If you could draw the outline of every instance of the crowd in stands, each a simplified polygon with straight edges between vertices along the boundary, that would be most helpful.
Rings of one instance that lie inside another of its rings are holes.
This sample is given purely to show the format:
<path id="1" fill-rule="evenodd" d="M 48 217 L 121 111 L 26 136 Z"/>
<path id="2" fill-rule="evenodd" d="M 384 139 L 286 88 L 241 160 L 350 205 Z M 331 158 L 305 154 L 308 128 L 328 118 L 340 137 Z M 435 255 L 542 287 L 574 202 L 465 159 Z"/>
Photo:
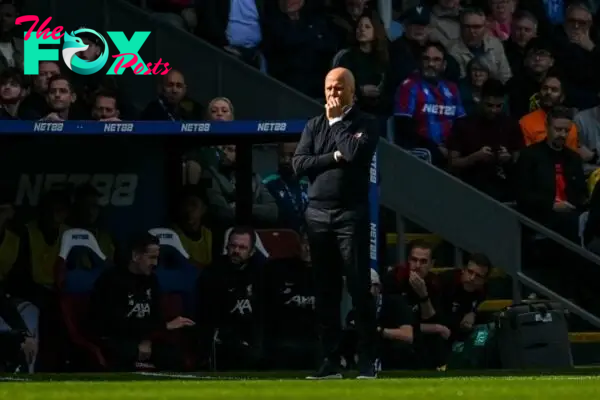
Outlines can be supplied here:
<path id="1" fill-rule="evenodd" d="M 332 66 L 348 67 L 356 77 L 358 106 L 381 118 L 382 129 L 392 117 L 393 133 L 387 138 L 502 202 L 515 203 L 521 211 L 573 241 L 600 247 L 600 189 L 591 191 L 585 179 L 595 180 L 600 127 L 596 6 L 564 0 L 394 1 L 394 20 L 386 32 L 373 0 L 315 1 L 201 0 L 148 2 L 145 7 L 312 98 L 323 99 L 323 77 Z M 167 231 L 140 234 L 130 243 L 116 243 L 102 227 L 97 192 L 93 186 L 53 189 L 43 196 L 37 217 L 23 224 L 14 223 L 13 195 L 0 204 L 0 275 L 4 292 L 0 293 L 0 308 L 16 307 L 23 320 L 2 316 L 13 340 L 2 342 L 18 348 L 26 366 L 53 370 L 103 367 L 118 370 L 141 368 L 178 369 L 215 368 L 219 369 L 313 368 L 317 349 L 309 250 L 304 233 L 307 182 L 290 168 L 294 144 L 280 144 L 278 169 L 265 179 L 254 173 L 252 227 L 234 227 L 236 150 L 234 145 L 188 149 L 183 160 L 184 186 Z M 57 62 L 40 62 L 38 76 L 23 76 L 23 42 L 13 23 L 20 10 L 14 1 L 3 1 L 0 7 L 0 116 L 8 120 L 234 120 L 234 105 L 225 97 L 214 98 L 206 107 L 193 100 L 183 74 L 175 69 L 161 77 L 158 94 L 140 113 L 129 104 L 116 78 L 100 73 L 89 76 L 72 74 Z M 473 254 L 467 265 L 440 277 L 429 272 L 434 262 L 430 243 L 416 242 L 411 244 L 406 262 L 372 274 L 372 293 L 376 296 L 384 368 L 442 368 L 452 342 L 463 339 L 474 326 L 492 264 L 483 254 Z M 66 236 L 88 235 L 72 228 L 91 233 L 94 251 L 60 253 Z M 94 37 L 81 37 L 88 49 L 78 56 L 93 61 L 103 49 Z M 349 365 L 353 363 L 352 312 L 342 322 L 349 327 L 343 360 Z M 73 290 L 69 276 L 76 271 L 89 286 Z M 584 236 L 580 227 L 581 213 L 590 210 Z M 64 255 L 66 265 L 55 263 Z"/>

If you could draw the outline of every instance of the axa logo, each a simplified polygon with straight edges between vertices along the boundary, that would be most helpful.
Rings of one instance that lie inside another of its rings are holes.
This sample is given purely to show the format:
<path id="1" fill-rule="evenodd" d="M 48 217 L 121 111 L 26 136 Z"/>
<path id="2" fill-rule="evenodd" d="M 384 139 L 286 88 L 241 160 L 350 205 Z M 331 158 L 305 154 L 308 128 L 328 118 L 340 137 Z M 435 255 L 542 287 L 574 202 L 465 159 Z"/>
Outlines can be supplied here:
<path id="1" fill-rule="evenodd" d="M 59 49 L 45 47 L 40 49 L 40 45 L 58 45 L 63 38 L 62 57 L 67 67 L 73 72 L 83 75 L 90 75 L 101 71 L 108 61 L 110 55 L 108 43 L 104 36 L 92 29 L 82 28 L 69 33 L 64 31 L 64 27 L 60 26 L 55 27 L 52 31 L 47 27 L 53 17 L 48 17 L 38 28 L 39 17 L 34 15 L 27 15 L 16 18 L 16 25 L 32 22 L 31 26 L 25 34 L 24 39 L 24 75 L 36 75 L 39 71 L 39 62 L 44 61 L 59 61 Z M 111 31 L 106 33 L 120 53 L 112 56 L 115 60 L 106 75 L 121 75 L 126 69 L 132 68 L 135 75 L 166 75 L 171 69 L 168 62 L 162 62 L 162 58 L 156 63 L 145 63 L 139 55 L 139 51 L 152 32 L 144 31 L 135 32 L 129 40 L 122 31 Z M 100 47 L 103 51 L 94 59 L 88 60 L 80 57 L 90 47 L 79 35 L 84 35 Z"/>

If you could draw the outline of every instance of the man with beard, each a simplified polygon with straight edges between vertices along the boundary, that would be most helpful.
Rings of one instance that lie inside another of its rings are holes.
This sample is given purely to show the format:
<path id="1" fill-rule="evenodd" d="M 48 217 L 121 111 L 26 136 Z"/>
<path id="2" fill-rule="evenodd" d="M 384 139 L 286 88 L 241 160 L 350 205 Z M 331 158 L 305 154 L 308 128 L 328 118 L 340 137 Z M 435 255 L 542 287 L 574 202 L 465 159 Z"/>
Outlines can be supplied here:
<path id="1" fill-rule="evenodd" d="M 177 70 L 172 69 L 165 75 L 161 77 L 161 83 L 159 86 L 159 93 L 158 97 L 147 105 L 140 117 L 141 120 L 156 121 L 179 121 L 202 120 L 204 117 L 204 108 L 187 97 L 187 86 L 184 74 Z"/>
<path id="2" fill-rule="evenodd" d="M 300 232 L 305 224 L 304 212 L 305 212 L 308 202 L 307 192 L 308 188 L 308 183 L 306 179 L 296 175 L 291 164 L 291 161 L 296 148 L 296 143 L 283 143 L 279 145 L 279 158 L 278 173 L 269 176 L 262 181 L 264 185 L 276 201 L 279 211 L 279 226 L 283 228 L 288 228 Z"/>
<path id="3" fill-rule="evenodd" d="M 230 231 L 226 245 L 226 253 L 214 261 L 212 265 L 202 271 L 198 283 L 198 321 L 202 321 L 199 327 L 199 353 L 201 366 L 212 357 L 213 366 L 220 370 L 253 370 L 259 367 L 262 359 L 263 329 L 263 268 L 266 261 L 260 252 L 256 252 L 256 232 L 250 227 L 235 227 Z"/>
<path id="4" fill-rule="evenodd" d="M 423 148 L 428 150 L 431 154 L 433 164 L 441 166 L 445 165 L 448 155 L 445 142 L 455 120 L 464 117 L 466 114 L 461 102 L 457 85 L 443 78 L 442 74 L 446 67 L 446 50 L 438 43 L 428 43 L 424 48 L 421 54 L 421 72 L 405 80 L 397 90 L 395 110 L 395 140 L 398 145 L 408 149 Z"/>
<path id="5" fill-rule="evenodd" d="M 514 194 L 510 186 L 512 169 L 516 154 L 523 146 L 523 138 L 516 120 L 506 115 L 504 108 L 506 93 L 504 85 L 498 80 L 490 79 L 482 86 L 480 109 L 477 114 L 458 120 L 454 125 L 448 141 L 448 149 L 450 153 L 450 165 L 453 169 L 463 180 L 479 190 L 501 201 L 514 201 Z"/>
<path id="6" fill-rule="evenodd" d="M 518 159 L 516 171 L 517 181 L 517 203 L 523 213 L 552 229 L 563 236 L 578 243 L 579 214 L 582 210 L 587 198 L 587 190 L 582 161 L 578 154 L 566 146 L 569 136 L 575 130 L 571 110 L 561 106 L 550 108 L 544 113 L 547 133 L 546 139 L 530 146 L 522 150 Z"/>
<path id="7" fill-rule="evenodd" d="M 52 77 L 60 75 L 61 71 L 58 63 L 51 61 L 41 61 L 39 64 L 38 74 L 31 77 L 32 79 L 31 91 L 20 104 L 18 112 L 19 119 L 28 120 L 37 120 L 47 115 L 49 111 L 47 101 L 46 99 L 48 90 L 49 82 Z"/>
<path id="8" fill-rule="evenodd" d="M 77 96 L 71 83 L 66 77 L 59 75 L 50 78 L 46 98 L 47 103 L 50 113 L 43 118 L 43 120 L 51 121 L 82 120 L 87 119 L 87 116 L 82 115 L 82 112 L 74 106 L 77 99 Z"/>
<path id="9" fill-rule="evenodd" d="M 130 257 L 127 265 L 107 269 L 96 281 L 90 300 L 89 320 L 92 329 L 109 362 L 111 369 L 122 371 L 134 370 L 137 362 L 152 362 L 158 369 L 173 370 L 181 370 L 183 363 L 176 349 L 172 346 L 156 341 L 156 335 L 165 332 L 195 325 L 192 320 L 180 316 L 168 322 L 164 320 L 161 311 L 159 285 L 154 271 L 158 261 L 160 247 L 158 238 L 148 233 L 144 233 L 135 239 L 131 247 Z"/>
<path id="10" fill-rule="evenodd" d="M 556 75 L 548 75 L 541 81 L 540 98 L 540 108 L 522 117 L 519 122 L 524 137 L 525 145 L 527 146 L 544 141 L 547 137 L 547 111 L 556 106 L 563 104 L 565 97 L 562 79 Z M 575 124 L 571 124 L 566 137 L 566 146 L 577 153 L 579 149 L 577 130 Z"/>

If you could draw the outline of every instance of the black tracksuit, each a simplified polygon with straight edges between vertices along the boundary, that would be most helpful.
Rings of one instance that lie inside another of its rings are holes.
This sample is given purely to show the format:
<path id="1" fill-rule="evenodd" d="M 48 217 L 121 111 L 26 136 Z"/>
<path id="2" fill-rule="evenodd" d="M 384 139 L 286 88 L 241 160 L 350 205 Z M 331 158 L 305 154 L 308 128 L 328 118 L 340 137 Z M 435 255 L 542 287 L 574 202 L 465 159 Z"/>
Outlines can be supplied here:
<path id="1" fill-rule="evenodd" d="M 134 274 L 125 267 L 115 267 L 107 270 L 99 277 L 95 284 L 90 301 L 89 325 L 105 354 L 112 368 L 118 370 L 133 370 L 138 359 L 138 345 L 145 340 L 152 340 L 152 353 L 150 361 L 160 369 L 179 369 L 181 364 L 180 355 L 171 347 L 154 341 L 155 335 L 166 331 L 166 323 L 161 312 L 160 297 L 158 281 L 154 274 L 147 276 Z"/>
<path id="2" fill-rule="evenodd" d="M 209 358 L 211 353 L 214 366 L 219 370 L 251 370 L 260 368 L 263 356 L 262 348 L 263 344 L 263 267 L 266 260 L 261 254 L 255 253 L 247 264 L 243 265 L 232 264 L 226 256 L 222 256 L 214 261 L 212 265 L 204 269 L 199 277 L 198 288 L 199 301 L 198 305 L 199 355 L 201 361 Z"/>
<path id="3" fill-rule="evenodd" d="M 20 314 L 16 305 L 10 296 L 0 286 L 0 316 L 11 329 L 0 334 L 0 361 L 5 362 L 16 363 L 20 362 L 21 355 L 20 346 L 24 339 L 29 334 L 28 329 Z"/>
<path id="4" fill-rule="evenodd" d="M 367 363 L 374 359 L 376 335 L 374 303 L 370 293 L 368 200 L 370 165 L 379 137 L 377 122 L 373 116 L 363 113 L 355 105 L 342 119 L 331 126 L 324 114 L 310 120 L 304 130 L 292 161 L 297 176 L 307 176 L 309 180 L 308 196 L 309 202 L 306 212 L 307 227 L 314 273 L 317 323 L 322 350 L 322 357 L 335 363 L 339 356 L 339 349 L 341 336 L 340 309 L 342 286 L 342 276 L 346 276 L 348 288 L 357 310 L 357 329 L 359 340 L 359 358 Z M 336 163 L 333 153 L 339 150 L 345 159 Z"/>
<path id="5" fill-rule="evenodd" d="M 265 298 L 265 346 L 270 368 L 277 369 L 292 369 L 304 370 L 312 368 L 315 363 L 315 350 L 317 346 L 317 340 L 315 318 L 315 302 L 312 266 L 298 259 L 283 259 L 270 262 L 266 271 Z"/>

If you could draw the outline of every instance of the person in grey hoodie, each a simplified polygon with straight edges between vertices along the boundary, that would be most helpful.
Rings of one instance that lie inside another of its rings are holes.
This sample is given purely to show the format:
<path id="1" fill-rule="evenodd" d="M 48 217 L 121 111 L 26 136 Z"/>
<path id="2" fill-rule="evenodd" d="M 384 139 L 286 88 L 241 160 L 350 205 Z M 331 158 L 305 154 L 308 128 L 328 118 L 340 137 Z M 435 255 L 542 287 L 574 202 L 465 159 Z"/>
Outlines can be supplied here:
<path id="1" fill-rule="evenodd" d="M 231 226 L 234 222 L 235 218 L 236 181 L 235 179 L 236 149 L 234 145 L 221 146 L 222 154 L 219 165 L 215 166 L 209 166 L 203 170 L 204 178 L 209 178 L 212 184 L 207 189 L 207 195 L 215 216 L 218 222 L 227 226 Z M 253 198 L 252 223 L 253 227 L 258 228 L 273 227 L 278 222 L 278 209 L 276 201 L 262 183 L 261 177 L 255 173 L 252 178 Z"/>

